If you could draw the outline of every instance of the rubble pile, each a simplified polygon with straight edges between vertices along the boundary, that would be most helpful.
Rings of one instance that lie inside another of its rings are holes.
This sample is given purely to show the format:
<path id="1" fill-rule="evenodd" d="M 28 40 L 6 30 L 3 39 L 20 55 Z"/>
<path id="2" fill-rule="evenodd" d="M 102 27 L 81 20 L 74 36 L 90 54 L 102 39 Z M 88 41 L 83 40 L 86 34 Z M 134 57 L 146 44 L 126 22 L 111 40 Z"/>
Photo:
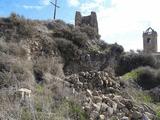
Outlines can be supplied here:
<path id="1" fill-rule="evenodd" d="M 114 77 L 113 75 L 103 71 L 97 71 L 99 72 L 93 71 L 89 71 L 91 72 L 81 72 L 78 74 L 74 74 L 66 78 L 65 80 L 68 81 L 75 90 L 77 93 L 84 92 L 85 99 L 83 102 L 83 109 L 86 111 L 90 118 L 90 120 L 154 120 L 155 118 L 155 112 L 146 105 L 139 105 L 132 99 L 126 94 L 127 95 L 122 94 L 122 86 L 120 85 L 119 78 Z"/>

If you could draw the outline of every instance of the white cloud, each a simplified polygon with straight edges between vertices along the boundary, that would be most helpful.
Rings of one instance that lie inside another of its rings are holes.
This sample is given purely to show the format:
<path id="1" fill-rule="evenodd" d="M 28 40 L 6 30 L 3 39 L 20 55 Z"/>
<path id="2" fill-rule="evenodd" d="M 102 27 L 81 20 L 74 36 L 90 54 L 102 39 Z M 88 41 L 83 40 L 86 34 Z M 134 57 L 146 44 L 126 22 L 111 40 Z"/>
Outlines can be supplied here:
<path id="1" fill-rule="evenodd" d="M 160 16 L 158 15 L 158 11 L 160 11 L 160 6 L 159 8 L 160 1 L 158 0 L 111 0 L 111 1 L 110 5 L 107 5 L 107 0 L 88 0 L 87 2 L 83 3 L 80 5 L 80 9 L 83 14 L 87 14 L 91 11 L 95 11 L 97 12 L 99 27 L 100 33 L 102 37 L 102 39 L 106 40 L 106 42 L 112 43 L 116 42 L 122 45 L 123 45 L 126 50 L 133 49 L 142 49 L 142 32 L 147 29 L 147 27 L 151 26 L 154 29 L 159 33 L 160 33 Z"/>
<path id="2" fill-rule="evenodd" d="M 76 7 L 80 4 L 80 1 L 78 0 L 67 0 L 69 5 L 69 6 Z"/>
<path id="3" fill-rule="evenodd" d="M 21 6 L 26 9 L 34 9 L 39 10 L 43 8 L 43 6 L 36 6 L 26 5 Z"/>
<path id="4" fill-rule="evenodd" d="M 41 0 L 41 4 L 45 5 L 49 5 L 51 0 Z"/>

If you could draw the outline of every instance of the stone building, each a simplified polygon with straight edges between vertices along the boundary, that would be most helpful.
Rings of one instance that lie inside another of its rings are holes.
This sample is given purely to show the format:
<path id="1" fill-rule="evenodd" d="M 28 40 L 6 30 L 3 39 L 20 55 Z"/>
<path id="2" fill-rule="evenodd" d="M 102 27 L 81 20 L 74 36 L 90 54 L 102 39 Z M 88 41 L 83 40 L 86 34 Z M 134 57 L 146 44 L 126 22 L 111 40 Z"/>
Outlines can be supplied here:
<path id="1" fill-rule="evenodd" d="M 98 24 L 97 17 L 96 13 L 92 11 L 91 14 L 92 15 L 86 16 L 82 16 L 80 12 L 78 11 L 76 11 L 75 20 L 75 26 L 89 25 L 89 26 L 93 27 L 96 31 L 98 34 Z"/>
<path id="2" fill-rule="evenodd" d="M 145 31 L 143 33 L 143 51 L 147 53 L 156 53 L 157 51 L 157 32 L 150 27 Z"/>

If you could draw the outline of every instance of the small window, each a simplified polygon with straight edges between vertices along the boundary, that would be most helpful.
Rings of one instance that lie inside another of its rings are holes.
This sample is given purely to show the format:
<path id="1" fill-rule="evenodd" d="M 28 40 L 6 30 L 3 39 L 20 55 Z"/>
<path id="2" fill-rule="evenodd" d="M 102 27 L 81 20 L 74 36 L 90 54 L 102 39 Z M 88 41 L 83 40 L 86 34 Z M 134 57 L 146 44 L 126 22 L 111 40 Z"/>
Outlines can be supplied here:
<path id="1" fill-rule="evenodd" d="M 149 38 L 147 38 L 147 43 L 151 43 L 151 39 Z"/>

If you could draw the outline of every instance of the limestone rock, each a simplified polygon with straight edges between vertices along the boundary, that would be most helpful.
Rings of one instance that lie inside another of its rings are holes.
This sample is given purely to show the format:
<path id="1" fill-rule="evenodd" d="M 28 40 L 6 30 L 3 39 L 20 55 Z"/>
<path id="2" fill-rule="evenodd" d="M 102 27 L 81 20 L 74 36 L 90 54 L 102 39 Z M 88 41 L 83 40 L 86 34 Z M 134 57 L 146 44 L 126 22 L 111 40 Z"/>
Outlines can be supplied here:
<path id="1" fill-rule="evenodd" d="M 148 117 L 148 118 L 152 120 L 156 117 L 154 115 L 148 112 L 145 112 L 144 116 Z"/>
<path id="2" fill-rule="evenodd" d="M 120 109 L 124 108 L 125 106 L 123 103 L 119 102 L 117 102 L 117 108 Z"/>
<path id="3" fill-rule="evenodd" d="M 90 115 L 90 120 L 96 120 L 99 116 L 99 112 L 95 111 L 92 111 Z"/>
<path id="4" fill-rule="evenodd" d="M 105 120 L 105 116 L 103 115 L 99 115 L 99 120 Z"/>
<path id="5" fill-rule="evenodd" d="M 112 115 L 114 111 L 113 108 L 109 107 L 108 107 L 107 111 L 109 116 L 111 116 Z"/>
<path id="6" fill-rule="evenodd" d="M 125 116 L 120 119 L 121 120 L 131 120 L 127 117 Z"/>
<path id="7" fill-rule="evenodd" d="M 107 111 L 107 109 L 109 106 L 107 104 L 103 103 L 101 105 L 101 112 L 103 112 Z"/>
<path id="8" fill-rule="evenodd" d="M 132 114 L 132 118 L 136 120 L 140 119 L 141 117 L 142 119 L 142 113 L 138 112 L 139 111 L 134 111 Z"/>
<path id="9" fill-rule="evenodd" d="M 99 112 L 101 107 L 101 103 L 94 104 L 93 102 L 93 108 L 94 110 Z"/>
<path id="10" fill-rule="evenodd" d="M 86 96 L 91 97 L 92 97 L 92 91 L 88 89 L 86 91 Z"/>
<path id="11" fill-rule="evenodd" d="M 93 96 L 93 102 L 98 103 L 98 102 L 102 102 L 102 98 L 99 96 Z"/>
<path id="12" fill-rule="evenodd" d="M 112 106 L 115 113 L 117 109 L 117 103 L 113 102 L 112 101 Z"/>

